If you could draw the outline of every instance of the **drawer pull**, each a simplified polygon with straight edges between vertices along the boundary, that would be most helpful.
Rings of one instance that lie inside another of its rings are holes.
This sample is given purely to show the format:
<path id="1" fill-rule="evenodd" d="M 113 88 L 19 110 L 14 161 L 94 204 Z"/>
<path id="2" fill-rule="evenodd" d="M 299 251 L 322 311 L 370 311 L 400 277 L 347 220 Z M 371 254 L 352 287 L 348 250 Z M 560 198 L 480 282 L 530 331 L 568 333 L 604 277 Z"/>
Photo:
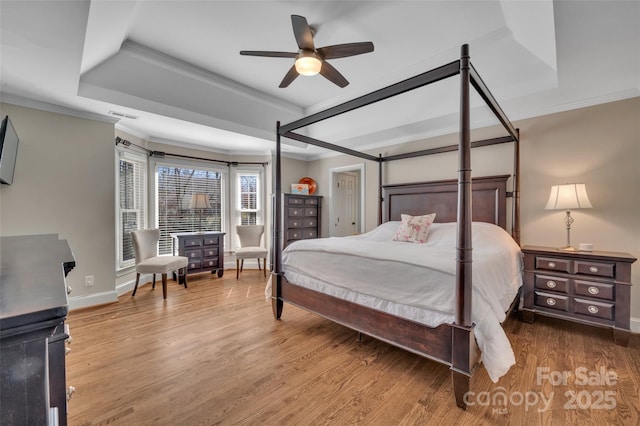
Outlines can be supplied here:
<path id="1" fill-rule="evenodd" d="M 554 306 L 556 304 L 556 300 L 552 298 L 548 298 L 547 297 L 546 302 L 549 306 Z"/>
<path id="2" fill-rule="evenodd" d="M 547 284 L 546 282 L 548 288 L 556 288 L 557 285 L 555 281 L 551 280 L 549 280 L 548 282 L 547 280 Z"/>
<path id="3" fill-rule="evenodd" d="M 555 268 L 556 265 L 555 262 L 548 262 L 548 267 L 551 268 Z"/>
<path id="4" fill-rule="evenodd" d="M 194 269 L 196 265 L 193 263 L 191 263 L 189 267 L 193 269 L 193 267 Z"/>
<path id="5" fill-rule="evenodd" d="M 295 214 L 293 215 L 298 215 L 298 211 L 297 210 L 293 212 Z"/>
<path id="6" fill-rule="evenodd" d="M 298 222 L 293 222 L 293 226 L 297 227 L 298 226 Z"/>
<path id="7" fill-rule="evenodd" d="M 593 295 L 595 295 L 599 294 L 599 288 L 598 288 L 594 286 L 590 286 L 588 289 L 588 292 Z"/>
<path id="8" fill-rule="evenodd" d="M 598 312 L 598 307 L 597 307 L 593 305 L 589 305 L 587 309 L 589 313 L 593 314 L 597 314 Z"/>
<path id="9" fill-rule="evenodd" d="M 589 269 L 590 272 L 593 273 L 597 273 L 599 271 L 598 267 L 594 266 L 590 266 Z"/>
<path id="10" fill-rule="evenodd" d="M 195 253 L 190 253 L 190 257 L 192 258 L 196 257 Z"/>

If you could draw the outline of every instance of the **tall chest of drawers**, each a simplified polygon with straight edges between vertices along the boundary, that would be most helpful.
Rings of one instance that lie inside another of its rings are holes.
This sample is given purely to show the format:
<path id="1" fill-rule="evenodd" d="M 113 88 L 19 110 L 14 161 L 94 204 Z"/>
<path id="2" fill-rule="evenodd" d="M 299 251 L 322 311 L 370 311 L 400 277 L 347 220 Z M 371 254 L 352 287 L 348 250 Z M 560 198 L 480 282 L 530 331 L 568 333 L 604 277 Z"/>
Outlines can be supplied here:
<path id="1" fill-rule="evenodd" d="M 188 258 L 189 262 L 187 272 L 189 274 L 205 272 L 217 273 L 218 277 L 222 277 L 224 272 L 224 232 L 184 232 L 184 233 L 171 233 L 173 245 L 173 254 L 177 256 L 184 256 Z M 183 282 L 183 277 L 180 276 L 178 281 Z"/>
<path id="2" fill-rule="evenodd" d="M 283 248 L 295 240 L 317 238 L 320 236 L 320 230 L 321 196 L 289 194 L 283 194 L 284 198 L 283 219 L 284 223 L 283 230 Z"/>
<path id="3" fill-rule="evenodd" d="M 631 265 L 636 259 L 628 253 L 567 251 L 546 247 L 525 246 L 521 249 L 524 254 L 524 284 L 523 319 L 528 322 L 532 322 L 537 314 L 566 319 L 581 323 L 612 328 L 615 342 L 623 346 L 627 346 L 630 330 Z"/>

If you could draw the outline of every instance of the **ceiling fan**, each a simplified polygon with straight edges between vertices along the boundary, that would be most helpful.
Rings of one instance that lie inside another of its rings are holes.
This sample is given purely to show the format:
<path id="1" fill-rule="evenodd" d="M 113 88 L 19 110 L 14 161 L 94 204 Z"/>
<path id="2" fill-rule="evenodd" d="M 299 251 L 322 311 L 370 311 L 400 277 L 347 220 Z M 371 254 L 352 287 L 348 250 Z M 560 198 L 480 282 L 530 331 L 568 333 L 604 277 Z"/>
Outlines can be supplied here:
<path id="1" fill-rule="evenodd" d="M 296 79 L 298 75 L 315 75 L 319 73 L 332 82 L 342 88 L 349 84 L 348 80 L 325 60 L 329 59 L 342 58 L 372 52 L 374 48 L 373 42 L 361 42 L 341 44 L 315 48 L 313 39 L 314 31 L 309 25 L 305 17 L 297 15 L 291 15 L 293 30 L 296 41 L 299 48 L 298 52 L 254 51 L 240 51 L 240 55 L 271 57 L 295 58 L 295 62 L 278 86 L 283 89 Z"/>

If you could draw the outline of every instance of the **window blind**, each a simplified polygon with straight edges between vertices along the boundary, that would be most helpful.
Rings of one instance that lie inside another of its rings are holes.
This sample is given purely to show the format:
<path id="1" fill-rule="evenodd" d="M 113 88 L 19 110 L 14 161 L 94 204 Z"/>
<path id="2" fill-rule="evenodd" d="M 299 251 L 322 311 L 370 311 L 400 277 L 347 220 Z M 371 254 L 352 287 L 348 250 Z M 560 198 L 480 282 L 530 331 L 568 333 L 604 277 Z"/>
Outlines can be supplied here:
<path id="1" fill-rule="evenodd" d="M 158 225 L 161 233 L 159 247 L 159 254 L 172 254 L 172 248 L 171 233 L 180 232 L 215 231 L 220 233 L 223 229 L 224 179 L 224 174 L 218 170 L 199 167 L 188 167 L 183 165 L 157 164 L 156 169 L 157 207 Z M 205 209 L 189 209 L 191 194 L 207 194 L 211 208 Z"/>
<path id="2" fill-rule="evenodd" d="M 146 228 L 146 168 L 147 164 L 145 156 L 138 155 L 121 151 L 118 152 L 117 198 L 118 213 L 117 217 L 118 223 L 118 269 L 126 268 L 135 264 L 135 255 L 130 231 Z"/>

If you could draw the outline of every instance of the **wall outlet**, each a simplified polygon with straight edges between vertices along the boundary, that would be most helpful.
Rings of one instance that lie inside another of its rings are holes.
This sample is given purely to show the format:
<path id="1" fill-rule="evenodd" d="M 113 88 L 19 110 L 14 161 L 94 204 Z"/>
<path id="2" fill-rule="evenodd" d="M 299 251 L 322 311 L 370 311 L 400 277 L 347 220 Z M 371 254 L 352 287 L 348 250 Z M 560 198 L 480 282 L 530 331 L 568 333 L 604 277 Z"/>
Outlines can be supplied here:
<path id="1" fill-rule="evenodd" d="M 90 287 L 94 285 L 94 276 L 92 275 L 88 275 L 86 276 L 85 277 L 85 287 Z"/>

